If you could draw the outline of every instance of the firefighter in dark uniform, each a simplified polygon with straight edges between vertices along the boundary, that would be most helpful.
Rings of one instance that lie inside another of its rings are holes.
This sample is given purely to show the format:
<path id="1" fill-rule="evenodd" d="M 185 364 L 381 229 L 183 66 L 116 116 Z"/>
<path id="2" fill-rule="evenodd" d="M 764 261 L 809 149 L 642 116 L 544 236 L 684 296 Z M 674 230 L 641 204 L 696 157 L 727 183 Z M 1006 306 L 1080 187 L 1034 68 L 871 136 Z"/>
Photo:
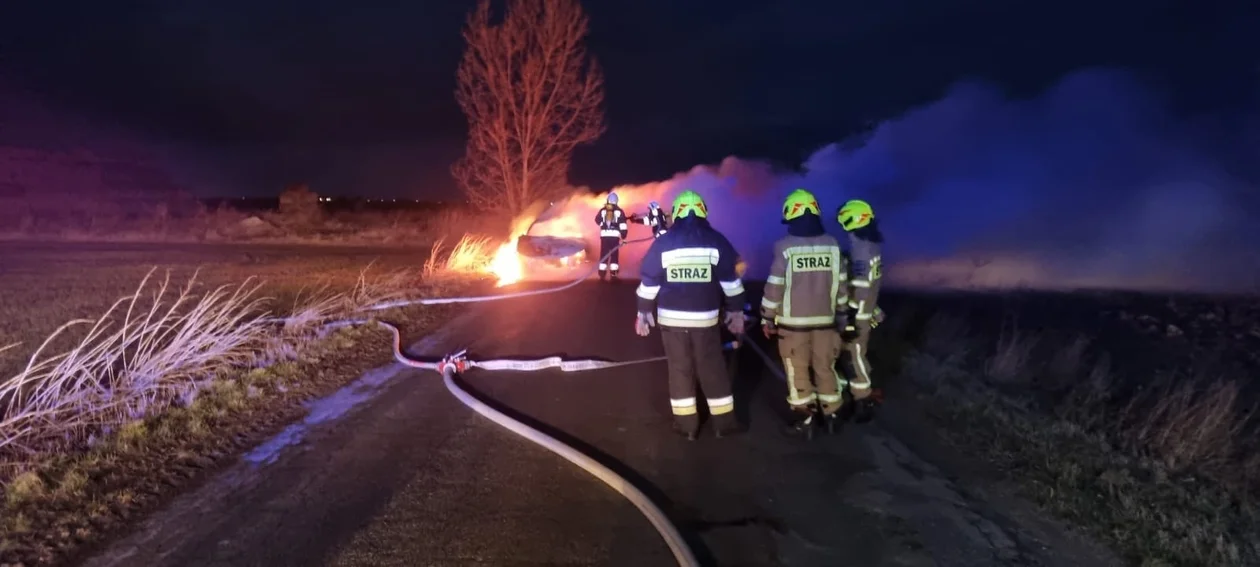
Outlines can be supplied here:
<path id="1" fill-rule="evenodd" d="M 658 238 L 668 231 L 667 221 L 668 217 L 660 207 L 658 202 L 652 201 L 650 204 L 648 213 L 640 218 L 643 224 L 652 228 L 654 238 Z"/>
<path id="2" fill-rule="evenodd" d="M 729 331 L 738 337 L 744 330 L 744 288 L 736 270 L 738 255 L 728 239 L 709 224 L 705 204 L 697 192 L 685 191 L 675 199 L 672 213 L 673 223 L 668 233 L 653 241 L 641 263 L 636 332 L 641 336 L 647 336 L 652 325 L 659 325 L 668 366 L 670 399 L 676 431 L 690 440 L 696 439 L 700 425 L 697 413 L 696 381 L 701 385 L 717 437 L 739 433 L 740 426 L 735 418 L 731 379 L 727 371 L 719 324 L 724 323 Z"/>
<path id="3" fill-rule="evenodd" d="M 599 276 L 601 280 L 607 279 L 605 275 L 610 273 L 612 279 L 619 279 L 619 247 L 628 235 L 628 220 L 624 212 L 618 205 L 618 198 L 616 193 L 610 193 L 604 206 L 596 213 L 595 222 L 600 228 Z"/>

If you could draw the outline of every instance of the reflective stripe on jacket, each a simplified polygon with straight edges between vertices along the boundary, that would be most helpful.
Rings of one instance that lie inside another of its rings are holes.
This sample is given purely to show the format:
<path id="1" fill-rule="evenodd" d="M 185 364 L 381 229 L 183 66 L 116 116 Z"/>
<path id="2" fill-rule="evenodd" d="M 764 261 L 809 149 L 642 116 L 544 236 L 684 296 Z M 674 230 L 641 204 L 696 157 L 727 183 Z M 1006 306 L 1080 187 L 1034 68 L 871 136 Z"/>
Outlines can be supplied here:
<path id="1" fill-rule="evenodd" d="M 655 308 L 658 324 L 668 327 L 709 327 L 719 324 L 723 305 L 727 311 L 742 312 L 744 288 L 735 268 L 738 259 L 736 251 L 724 235 L 711 227 L 706 220 L 687 217 L 676 222 L 667 233 L 654 240 L 643 258 L 640 269 L 641 283 L 637 291 L 639 312 L 652 312 Z"/>
<path id="2" fill-rule="evenodd" d="M 879 285 L 882 274 L 882 260 L 879 244 L 861 238 L 850 232 L 850 262 L 851 275 L 850 280 L 851 288 L 848 301 L 848 307 L 856 311 L 855 321 L 869 321 L 873 316 L 878 297 Z"/>
<path id="3" fill-rule="evenodd" d="M 774 248 L 774 259 L 766 284 L 761 305 L 762 318 L 784 328 L 795 329 L 827 328 L 836 325 L 836 312 L 845 310 L 848 299 L 847 273 L 848 267 L 837 240 L 829 234 L 805 237 L 789 235 L 776 242 Z"/>
<path id="4" fill-rule="evenodd" d="M 626 238 L 628 231 L 628 224 L 624 213 L 622 209 L 616 205 L 608 205 L 598 210 L 595 219 L 595 223 L 600 227 L 600 236 L 605 237 Z"/>

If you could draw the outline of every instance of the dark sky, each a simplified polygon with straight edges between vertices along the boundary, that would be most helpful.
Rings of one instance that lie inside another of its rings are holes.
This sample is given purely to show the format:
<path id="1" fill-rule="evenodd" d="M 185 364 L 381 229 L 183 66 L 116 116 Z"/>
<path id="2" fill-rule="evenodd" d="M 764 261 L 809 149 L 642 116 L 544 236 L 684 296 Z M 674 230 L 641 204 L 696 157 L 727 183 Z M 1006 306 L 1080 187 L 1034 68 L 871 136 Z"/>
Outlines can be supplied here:
<path id="1" fill-rule="evenodd" d="M 596 146 L 579 152 L 573 181 L 597 187 L 654 180 L 730 155 L 796 160 L 864 123 L 883 119 L 939 97 L 950 84 L 962 78 L 992 79 L 1017 94 L 1031 94 L 1078 67 L 1103 65 L 1133 68 L 1157 83 L 1186 112 L 1219 111 L 1257 100 L 1257 3 L 1253 0 L 861 0 L 587 0 L 593 30 L 589 45 L 606 71 L 609 132 Z M 303 179 L 324 192 L 436 197 L 454 192 L 447 167 L 462 152 L 464 121 L 453 99 L 454 72 L 462 47 L 459 27 L 475 0 L 7 0 L 0 10 L 0 71 L 68 108 L 126 126 L 154 144 L 180 148 L 219 176 L 200 191 L 266 195 L 288 181 Z"/>

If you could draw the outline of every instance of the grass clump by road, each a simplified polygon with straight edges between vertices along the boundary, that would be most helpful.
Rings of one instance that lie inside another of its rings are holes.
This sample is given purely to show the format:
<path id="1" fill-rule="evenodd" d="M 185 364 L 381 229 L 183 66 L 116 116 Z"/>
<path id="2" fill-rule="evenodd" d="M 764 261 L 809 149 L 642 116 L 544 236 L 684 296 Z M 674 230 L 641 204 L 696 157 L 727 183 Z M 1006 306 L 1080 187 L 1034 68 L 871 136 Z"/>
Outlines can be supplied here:
<path id="1" fill-rule="evenodd" d="M 1146 567 L 1192 565 L 1260 565 L 1260 516 L 1254 503 L 1260 483 L 1260 428 L 1247 386 L 1252 374 L 1223 360 L 1222 353 L 1197 350 L 1183 323 L 1161 325 L 1143 341 L 1117 339 L 1114 327 L 1091 337 L 1053 329 L 1024 332 L 1009 326 L 997 334 L 978 332 L 957 314 L 915 316 L 880 331 L 885 357 L 897 356 L 902 385 L 915 389 L 942 424 L 945 437 L 971 454 L 983 456 L 1038 504 L 1107 542 L 1131 564 Z M 1162 364 L 1145 364 L 1142 358 L 1157 358 L 1161 350 L 1187 350 L 1186 358 L 1166 357 Z"/>
<path id="2" fill-rule="evenodd" d="M 11 372 L 0 388 L 0 564 L 43 565 L 63 561 L 115 531 L 186 484 L 272 434 L 304 413 L 303 401 L 329 393 L 392 358 L 390 333 L 371 326 L 328 331 L 321 322 L 351 315 L 363 306 L 411 295 L 432 296 L 458 294 L 471 283 L 465 278 L 438 278 L 439 272 L 382 268 L 319 272 L 331 260 L 315 255 L 291 277 L 268 280 L 246 276 L 236 284 L 207 285 L 195 273 L 180 281 L 173 275 L 150 272 L 128 295 L 81 301 L 108 305 L 89 319 L 82 314 L 51 331 L 48 339 L 31 342 L 32 332 L 11 328 L 18 339 L 2 356 L 20 353 L 26 358 L 2 367 Z M 422 307 L 378 313 L 413 335 L 432 329 L 453 313 L 453 307 Z M 38 273 L 52 287 L 107 290 L 114 284 L 81 280 L 82 271 L 59 271 L 55 260 Z M 25 309 L 30 320 L 65 314 L 61 307 L 6 299 L 0 308 L 11 313 Z M 258 272 L 277 271 L 274 265 L 252 266 Z M 115 267 L 125 273 L 133 266 Z"/>

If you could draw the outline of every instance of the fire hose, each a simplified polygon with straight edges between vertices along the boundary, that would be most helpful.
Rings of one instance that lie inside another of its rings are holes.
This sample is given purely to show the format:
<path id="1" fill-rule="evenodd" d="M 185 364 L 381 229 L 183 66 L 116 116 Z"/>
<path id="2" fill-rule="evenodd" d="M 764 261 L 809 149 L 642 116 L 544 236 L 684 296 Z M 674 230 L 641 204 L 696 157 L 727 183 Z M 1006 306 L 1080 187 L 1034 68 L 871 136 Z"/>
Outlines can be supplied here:
<path id="1" fill-rule="evenodd" d="M 683 537 L 667 516 L 649 497 L 627 480 L 599 462 L 549 435 L 509 416 L 484 403 L 456 384 L 454 376 L 471 368 L 500 371 L 532 371 L 554 368 L 569 372 L 604 369 L 664 360 L 660 357 L 623 362 L 614 362 L 594 360 L 563 360 L 559 356 L 530 361 L 503 360 L 481 361 L 469 361 L 462 350 L 437 362 L 427 362 L 411 359 L 403 353 L 401 346 L 401 333 L 395 325 L 379 321 L 374 322 L 391 332 L 395 360 L 409 367 L 441 372 L 446 389 L 464 405 L 512 432 L 558 455 L 590 473 L 629 500 L 649 521 L 665 541 L 680 567 L 698 567 L 699 563 Z"/>
<path id="2" fill-rule="evenodd" d="M 455 376 L 472 368 L 494 371 L 536 371 L 555 368 L 565 372 L 575 372 L 607 369 L 667 360 L 664 356 L 617 362 L 588 359 L 568 360 L 556 356 L 533 360 L 499 360 L 473 361 L 466 358 L 466 351 L 457 352 L 437 362 L 426 362 L 409 358 L 402 350 L 400 330 L 393 324 L 374 320 L 342 320 L 330 325 L 341 326 L 375 323 L 391 332 L 393 356 L 399 363 L 412 368 L 433 370 L 442 374 L 445 387 L 457 399 L 466 406 L 508 430 L 558 455 L 588 472 L 630 501 L 649 521 L 665 541 L 680 567 L 694 567 L 699 565 L 694 554 L 677 528 L 652 500 L 629 481 L 587 455 L 533 427 L 510 417 L 479 400 L 456 383 Z M 368 307 L 363 311 L 374 311 L 412 305 L 428 305 L 481 302 L 553 293 L 574 287 L 593 274 L 593 269 L 574 281 L 557 287 L 492 296 L 406 300 L 384 303 Z M 737 348 L 742 344 L 750 344 L 771 370 L 783 378 L 773 362 L 746 334 L 739 334 L 744 342 L 738 340 L 722 345 L 726 351 Z M 645 238 L 622 242 L 614 251 L 627 244 L 652 240 Z M 611 256 L 610 252 L 599 261 L 604 262 Z"/>
<path id="3" fill-rule="evenodd" d="M 374 323 L 391 332 L 393 356 L 401 364 L 413 368 L 437 371 L 442 374 L 445 387 L 461 403 L 508 430 L 558 455 L 593 475 L 627 499 L 643 514 L 662 537 L 680 567 L 699 567 L 699 562 L 681 534 L 668 517 L 651 499 L 629 481 L 587 455 L 533 427 L 510 417 L 479 400 L 455 383 L 455 376 L 473 367 L 491 371 L 536 371 L 555 368 L 565 372 L 576 372 L 605 369 L 667 360 L 664 356 L 617 362 L 588 359 L 566 360 L 556 356 L 533 360 L 503 360 L 471 361 L 466 358 L 466 351 L 457 352 L 437 362 L 426 362 L 409 358 L 402 350 L 400 330 L 393 324 L 377 320 L 344 320 L 331 323 L 326 327 L 336 327 Z M 431 298 L 388 302 L 367 307 L 362 311 L 375 311 L 404 306 L 484 302 L 552 293 L 575 287 L 594 274 L 594 269 L 571 282 L 557 287 L 491 296 L 448 298 Z M 653 238 L 623 241 L 614 250 L 629 244 L 647 241 Z M 739 341 L 724 344 L 726 350 L 738 347 Z M 612 255 L 611 251 L 599 260 L 605 261 Z"/>

